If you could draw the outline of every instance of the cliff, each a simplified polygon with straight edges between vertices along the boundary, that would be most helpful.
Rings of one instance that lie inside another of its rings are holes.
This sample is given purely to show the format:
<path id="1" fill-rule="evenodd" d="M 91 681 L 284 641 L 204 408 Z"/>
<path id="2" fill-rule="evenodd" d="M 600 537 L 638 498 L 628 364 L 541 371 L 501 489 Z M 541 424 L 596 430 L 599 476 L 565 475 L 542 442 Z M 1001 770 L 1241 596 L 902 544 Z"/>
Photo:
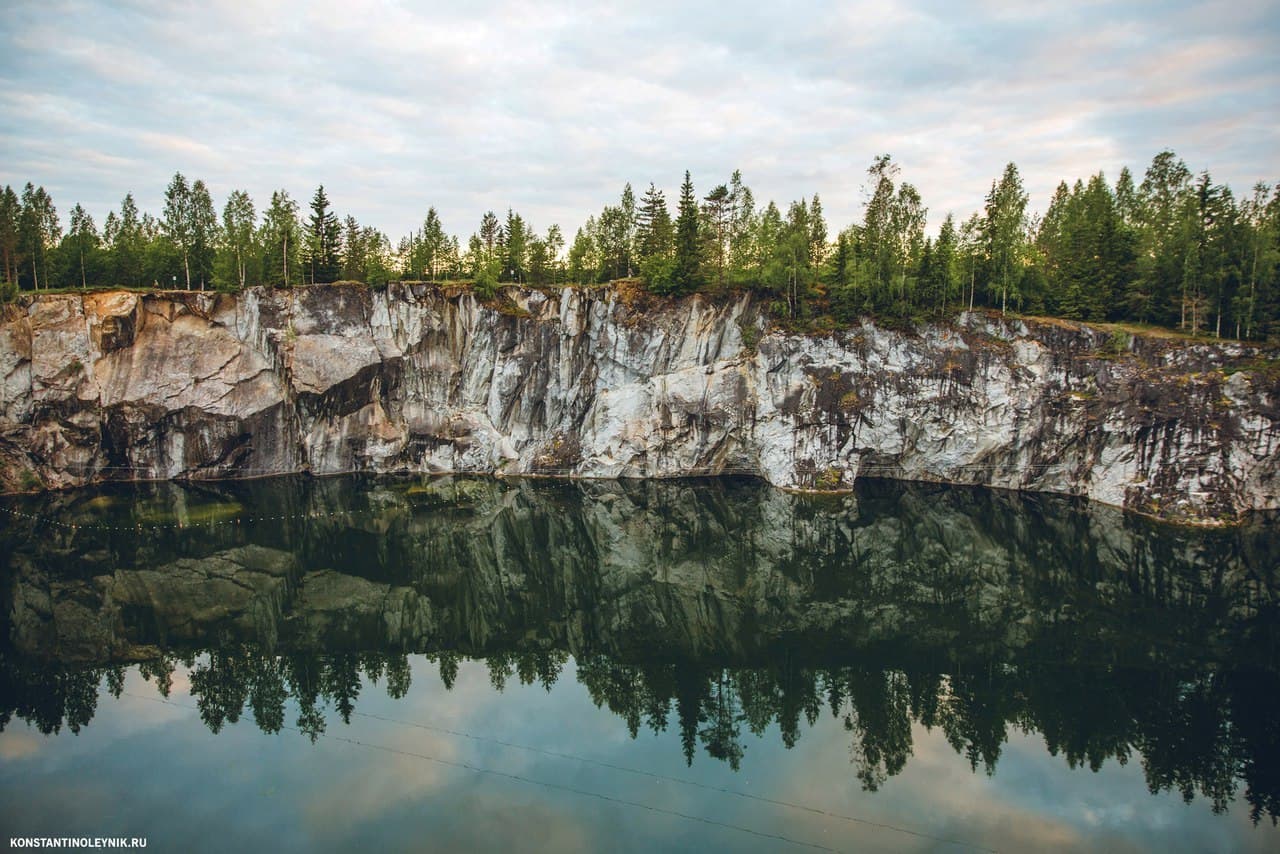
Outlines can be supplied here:
<path id="1" fill-rule="evenodd" d="M 122 292 L 44 295 L 7 308 L 0 326 L 0 483 L 7 490 L 70 486 L 111 479 L 221 478 L 292 472 L 495 472 L 614 478 L 743 472 L 787 488 L 841 490 L 865 476 L 973 484 L 1076 495 L 1176 520 L 1233 521 L 1250 510 L 1280 509 L 1280 385 L 1274 354 L 1233 343 L 1198 344 L 1141 335 L 1116 348 L 1107 332 L 1078 324 L 964 315 L 954 322 L 893 331 L 870 322 L 826 336 L 772 330 L 750 296 L 654 301 L 611 289 L 507 290 L 498 304 L 485 305 L 469 292 L 406 284 L 380 289 L 342 286 L 221 294 Z"/>

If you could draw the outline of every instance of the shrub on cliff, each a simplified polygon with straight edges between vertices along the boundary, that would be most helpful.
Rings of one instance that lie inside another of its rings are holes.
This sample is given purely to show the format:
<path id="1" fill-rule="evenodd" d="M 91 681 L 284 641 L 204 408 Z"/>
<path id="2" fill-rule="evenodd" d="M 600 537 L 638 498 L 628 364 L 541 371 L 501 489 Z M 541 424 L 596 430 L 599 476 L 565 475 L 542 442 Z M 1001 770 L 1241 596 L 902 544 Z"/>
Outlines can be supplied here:
<path id="1" fill-rule="evenodd" d="M 481 268 L 478 272 L 472 289 L 480 300 L 492 300 L 496 295 L 499 287 L 497 272 L 490 265 Z"/>
<path id="2" fill-rule="evenodd" d="M 656 256 L 647 259 L 642 263 L 641 275 L 647 287 L 652 293 L 660 295 L 669 295 L 676 292 L 677 286 L 674 277 L 676 265 L 674 259 Z"/>

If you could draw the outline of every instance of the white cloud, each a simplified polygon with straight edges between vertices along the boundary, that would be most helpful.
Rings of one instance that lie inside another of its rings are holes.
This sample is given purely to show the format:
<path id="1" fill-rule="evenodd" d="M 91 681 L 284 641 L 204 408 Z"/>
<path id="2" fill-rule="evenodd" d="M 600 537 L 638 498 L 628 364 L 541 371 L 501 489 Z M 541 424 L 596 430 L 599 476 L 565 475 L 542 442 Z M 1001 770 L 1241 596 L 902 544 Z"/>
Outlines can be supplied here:
<path id="1" fill-rule="evenodd" d="M 431 205 L 464 240 L 485 209 L 514 207 L 542 229 L 555 220 L 570 232 L 629 182 L 643 188 L 651 179 L 672 193 L 686 167 L 703 191 L 739 167 L 759 199 L 787 200 L 820 191 L 833 228 L 859 217 L 864 169 L 876 153 L 891 152 L 925 197 L 935 225 L 948 208 L 962 215 L 976 208 L 1007 160 L 1018 162 L 1035 206 L 1043 207 L 1056 182 L 1127 165 L 1139 174 L 1152 155 L 1167 146 L 1241 191 L 1255 181 L 1280 179 L 1280 72 L 1277 3 L 1095 3 L 1067 8 L 991 2 L 977 12 L 937 2 L 720 6 L 699 3 L 597 4 L 502 2 L 484 4 L 300 3 L 263 9 L 231 1 L 193 6 L 139 2 L 122 5 L 88 1 L 12 3 L 0 35 L 1 183 L 44 183 L 62 208 L 81 200 L 99 220 L 129 190 L 153 212 L 173 171 L 205 179 L 217 197 L 243 186 L 262 204 L 281 185 L 303 200 L 323 181 L 337 207 L 398 237 L 416 225 Z"/>

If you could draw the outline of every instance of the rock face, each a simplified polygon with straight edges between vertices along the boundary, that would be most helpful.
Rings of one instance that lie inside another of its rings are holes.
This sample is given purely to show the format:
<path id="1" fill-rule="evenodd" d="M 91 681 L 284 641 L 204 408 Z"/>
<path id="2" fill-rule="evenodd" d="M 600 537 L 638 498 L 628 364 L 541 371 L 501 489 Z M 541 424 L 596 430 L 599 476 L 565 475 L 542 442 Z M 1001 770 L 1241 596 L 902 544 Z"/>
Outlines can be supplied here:
<path id="1" fill-rule="evenodd" d="M 507 290 L 496 304 L 482 304 L 469 292 L 406 284 L 377 289 L 341 286 L 248 291 L 240 295 L 124 292 L 41 296 L 8 308 L 0 328 L 0 484 L 9 490 L 69 486 L 110 479 L 220 478 L 291 472 L 492 472 L 613 478 L 745 473 L 791 489 L 844 490 L 864 476 L 974 484 L 1076 495 L 1176 520 L 1217 521 L 1280 506 L 1280 386 L 1274 353 L 1235 344 L 1192 344 L 1145 336 L 1116 344 L 1107 332 L 1077 324 L 964 315 L 954 322 L 893 331 L 870 323 L 822 337 L 773 331 L 748 295 L 633 302 L 613 289 Z"/>

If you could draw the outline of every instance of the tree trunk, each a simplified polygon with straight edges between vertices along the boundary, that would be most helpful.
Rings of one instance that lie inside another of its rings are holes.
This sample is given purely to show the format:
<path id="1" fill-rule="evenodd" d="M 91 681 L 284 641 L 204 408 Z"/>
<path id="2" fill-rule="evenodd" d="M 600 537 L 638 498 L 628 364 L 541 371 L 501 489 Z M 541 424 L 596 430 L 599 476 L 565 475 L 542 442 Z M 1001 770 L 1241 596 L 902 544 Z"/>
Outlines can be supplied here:
<path id="1" fill-rule="evenodd" d="M 1255 236 L 1254 246 L 1253 261 L 1251 266 L 1249 298 L 1249 307 L 1246 319 L 1245 330 L 1246 337 L 1252 337 L 1252 326 L 1255 303 L 1255 299 L 1258 258 L 1259 251 L 1258 246 L 1258 241 Z"/>
<path id="2" fill-rule="evenodd" d="M 191 289 L 191 283 L 189 263 L 189 259 L 188 255 L 184 250 L 184 271 L 186 283 L 186 288 L 189 292 Z"/>

